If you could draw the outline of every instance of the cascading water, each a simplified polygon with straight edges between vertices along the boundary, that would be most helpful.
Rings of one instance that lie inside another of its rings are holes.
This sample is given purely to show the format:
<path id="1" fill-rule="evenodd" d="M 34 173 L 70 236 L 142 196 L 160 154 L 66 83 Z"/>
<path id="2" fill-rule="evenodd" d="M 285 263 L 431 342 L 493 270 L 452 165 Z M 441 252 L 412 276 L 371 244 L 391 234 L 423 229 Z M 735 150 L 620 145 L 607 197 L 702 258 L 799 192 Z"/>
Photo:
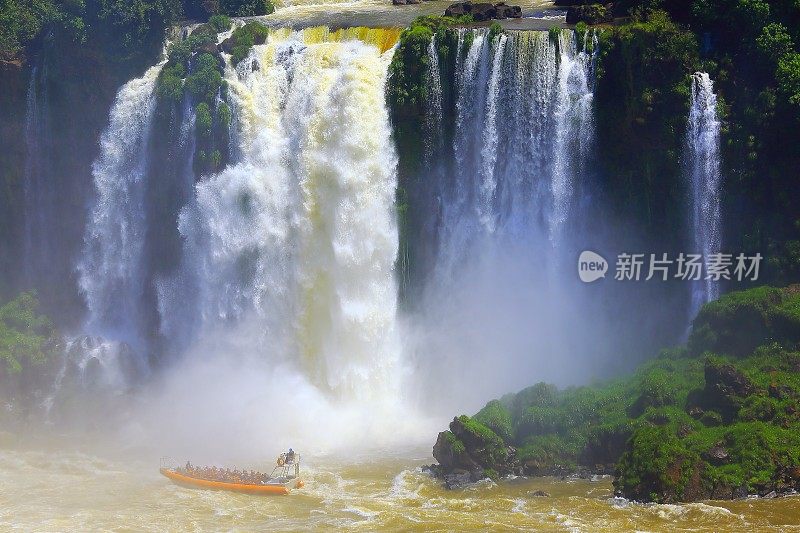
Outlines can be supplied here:
<path id="1" fill-rule="evenodd" d="M 47 63 L 43 61 L 43 66 L 32 69 L 26 100 L 25 142 L 26 154 L 24 173 L 24 187 L 25 217 L 22 266 L 27 278 L 26 282 L 32 286 L 41 281 L 41 272 L 48 263 L 47 253 L 50 249 L 49 239 L 51 228 L 47 217 L 52 211 L 53 199 L 43 157 L 47 152 L 50 140 L 47 121 L 48 103 L 47 78 Z"/>
<path id="2" fill-rule="evenodd" d="M 89 333 L 129 343 L 136 348 L 141 348 L 143 311 L 142 306 L 145 281 L 143 270 L 146 223 L 145 195 L 147 175 L 148 143 L 156 100 L 155 87 L 162 63 L 147 70 L 143 77 L 128 82 L 119 90 L 111 112 L 109 125 L 100 138 L 101 154 L 91 167 L 97 195 L 86 229 L 83 255 L 78 265 L 80 286 L 84 294 L 89 313 L 87 327 Z"/>
<path id="3" fill-rule="evenodd" d="M 594 326 L 581 318 L 590 308 L 581 302 L 587 290 L 575 287 L 574 266 L 564 267 L 576 247 L 581 212 L 575 208 L 587 174 L 593 131 L 592 111 L 594 62 L 598 43 L 591 31 L 580 39 L 571 30 L 558 33 L 520 31 L 492 35 L 490 31 L 461 29 L 443 49 L 456 49 L 455 53 L 443 56 L 449 63 L 443 66 L 429 59 L 430 69 L 455 70 L 455 79 L 440 93 L 433 84 L 428 92 L 427 112 L 440 112 L 442 118 L 426 117 L 431 123 L 443 122 L 446 141 L 433 159 L 446 167 L 441 173 L 428 164 L 412 186 L 417 190 L 412 207 L 420 228 L 419 247 L 436 246 L 436 252 L 416 251 L 411 256 L 430 258 L 430 264 L 418 267 L 424 277 L 419 316 L 419 346 L 411 352 L 437 355 L 420 361 L 422 380 L 432 380 L 421 388 L 438 391 L 437 399 L 460 396 L 459 389 L 467 388 L 470 394 L 457 400 L 464 403 L 526 385 L 531 379 L 574 380 L 557 362 L 562 353 L 587 369 L 594 364 L 577 356 L 588 351 L 580 339 L 591 337 Z M 443 391 L 446 383 L 460 383 L 451 391 Z"/>
<path id="4" fill-rule="evenodd" d="M 568 221 L 574 198 L 574 182 L 582 174 L 592 139 L 593 54 L 585 47 L 579 48 L 573 32 L 561 32 L 556 40 L 545 32 L 515 32 L 490 39 L 488 31 L 474 31 L 471 44 L 463 57 L 457 57 L 456 124 L 453 142 L 453 171 L 459 179 L 441 185 L 439 192 L 443 206 L 442 222 L 439 227 L 441 247 L 437 267 L 446 277 L 469 249 L 470 243 L 491 235 L 496 239 L 519 237 L 549 239 L 551 251 L 560 248 L 559 237 Z M 460 30 L 458 50 L 462 49 L 467 30 Z M 594 36 L 587 34 L 585 42 L 595 44 Z M 440 98 L 434 91 L 430 97 Z"/>
<path id="5" fill-rule="evenodd" d="M 345 34 L 313 29 L 297 33 L 273 31 L 265 45 L 255 47 L 249 58 L 226 71 L 238 140 L 237 159 L 222 171 L 197 183 L 195 199 L 180 213 L 179 229 L 186 242 L 180 271 L 158 283 L 163 324 L 191 339 L 224 324 L 257 323 L 250 348 L 269 360 L 296 365 L 314 385 L 342 399 L 384 399 L 396 397 L 399 349 L 395 332 L 396 290 L 393 268 L 397 253 L 397 233 L 394 209 L 396 161 L 384 95 L 387 68 L 392 53 L 381 53 L 386 35 L 382 30 Z"/>
<path id="6" fill-rule="evenodd" d="M 713 89 L 713 83 L 707 73 L 699 72 L 693 75 L 687 137 L 687 172 L 690 190 L 690 216 L 692 231 L 693 252 L 703 255 L 704 260 L 708 260 L 711 254 L 719 253 L 721 245 L 721 221 L 720 190 L 722 178 L 720 168 L 720 123 L 717 113 L 717 99 Z M 719 296 L 719 284 L 709 279 L 705 279 L 698 282 L 693 290 L 690 317 L 694 317 L 702 304 L 715 299 Z"/>

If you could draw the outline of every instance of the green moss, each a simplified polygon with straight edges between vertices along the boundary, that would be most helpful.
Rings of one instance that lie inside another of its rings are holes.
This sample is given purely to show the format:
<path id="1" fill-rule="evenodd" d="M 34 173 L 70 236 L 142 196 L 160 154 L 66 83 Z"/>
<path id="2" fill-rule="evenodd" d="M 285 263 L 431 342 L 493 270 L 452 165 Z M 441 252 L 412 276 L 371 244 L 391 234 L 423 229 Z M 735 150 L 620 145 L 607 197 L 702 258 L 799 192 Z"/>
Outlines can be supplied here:
<path id="1" fill-rule="evenodd" d="M 636 429 L 632 435 L 628 449 L 621 457 L 617 466 L 619 474 L 614 481 L 615 488 L 632 499 L 661 502 L 679 501 L 684 499 L 684 492 L 689 481 L 700 462 L 700 456 L 688 448 L 684 440 L 678 438 L 670 426 L 653 426 L 645 425 Z"/>
<path id="2" fill-rule="evenodd" d="M 696 355 L 706 351 L 741 356 L 749 354 L 759 346 L 773 341 L 782 340 L 795 342 L 800 340 L 800 292 L 788 289 L 780 289 L 769 287 L 758 287 L 748 290 L 730 293 L 703 307 L 694 321 L 688 344 L 690 350 Z"/>
<path id="3" fill-rule="evenodd" d="M 452 27 L 468 23 L 472 21 L 471 15 L 457 18 L 437 16 L 424 16 L 416 18 L 409 27 L 403 30 L 396 50 L 389 68 L 390 83 L 389 88 L 389 102 L 395 108 L 409 109 L 413 108 L 418 109 L 425 101 L 427 90 L 426 77 L 428 65 L 427 49 L 434 35 L 440 32 L 444 33 Z M 472 33 L 468 32 L 465 37 L 472 37 Z"/>
<path id="4" fill-rule="evenodd" d="M 511 415 L 510 411 L 498 400 L 492 400 L 474 416 L 475 420 L 489 428 L 506 441 L 511 441 L 513 437 L 513 429 Z"/>
<path id="5" fill-rule="evenodd" d="M 446 431 L 444 434 L 450 448 L 454 455 L 459 455 L 465 453 L 465 447 L 463 443 L 450 431 Z"/>

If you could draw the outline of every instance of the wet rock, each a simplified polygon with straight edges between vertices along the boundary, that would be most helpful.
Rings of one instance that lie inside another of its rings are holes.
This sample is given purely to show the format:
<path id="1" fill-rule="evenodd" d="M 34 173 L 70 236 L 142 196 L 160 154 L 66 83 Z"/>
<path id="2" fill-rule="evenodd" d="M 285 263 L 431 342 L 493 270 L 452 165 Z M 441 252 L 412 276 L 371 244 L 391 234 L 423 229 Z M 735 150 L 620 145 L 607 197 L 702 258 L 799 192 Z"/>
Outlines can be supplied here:
<path id="1" fill-rule="evenodd" d="M 224 40 L 218 45 L 218 49 L 222 52 L 227 54 L 231 54 L 235 45 L 234 39 L 232 37 L 228 37 L 228 38 Z"/>
<path id="2" fill-rule="evenodd" d="M 552 495 L 551 494 L 543 490 L 537 490 L 529 492 L 530 497 L 549 497 Z"/>
<path id="3" fill-rule="evenodd" d="M 737 499 L 746 498 L 748 495 L 748 491 L 747 486 L 743 485 L 739 487 L 734 489 L 732 493 L 732 499 Z"/>
<path id="4" fill-rule="evenodd" d="M 727 463 L 729 458 L 729 454 L 727 450 L 719 444 L 717 444 L 708 451 L 703 456 L 708 462 L 717 466 Z"/>
<path id="5" fill-rule="evenodd" d="M 459 2 L 451 5 L 445 10 L 444 15 L 447 16 L 456 17 L 471 14 L 475 21 L 486 21 L 495 19 L 518 18 L 522 17 L 522 12 L 521 7 L 508 5 L 504 2 L 500 2 L 496 4 L 488 3 Z"/>
<path id="6" fill-rule="evenodd" d="M 459 469 L 443 476 L 446 488 L 452 490 L 464 488 L 473 482 L 470 472 Z"/>
<path id="7" fill-rule="evenodd" d="M 704 412 L 704 411 L 701 407 L 697 406 L 693 406 L 688 409 L 688 415 L 695 419 L 699 419 L 703 416 Z"/>
<path id="8" fill-rule="evenodd" d="M 408 2 L 405 0 L 392 0 L 393 5 L 406 5 Z"/>

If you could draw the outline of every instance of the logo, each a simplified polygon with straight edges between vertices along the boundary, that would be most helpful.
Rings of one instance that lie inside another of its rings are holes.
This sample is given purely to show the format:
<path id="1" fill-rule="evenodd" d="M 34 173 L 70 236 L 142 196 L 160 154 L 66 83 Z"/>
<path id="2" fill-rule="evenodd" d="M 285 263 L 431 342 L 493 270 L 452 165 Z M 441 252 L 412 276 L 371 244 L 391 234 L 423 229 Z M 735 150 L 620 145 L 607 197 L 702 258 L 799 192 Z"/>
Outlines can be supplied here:
<path id="1" fill-rule="evenodd" d="M 594 252 L 586 250 L 581 253 L 578 260 L 578 273 L 581 280 L 586 283 L 594 282 L 598 279 L 603 278 L 608 270 L 608 262 L 601 256 Z"/>

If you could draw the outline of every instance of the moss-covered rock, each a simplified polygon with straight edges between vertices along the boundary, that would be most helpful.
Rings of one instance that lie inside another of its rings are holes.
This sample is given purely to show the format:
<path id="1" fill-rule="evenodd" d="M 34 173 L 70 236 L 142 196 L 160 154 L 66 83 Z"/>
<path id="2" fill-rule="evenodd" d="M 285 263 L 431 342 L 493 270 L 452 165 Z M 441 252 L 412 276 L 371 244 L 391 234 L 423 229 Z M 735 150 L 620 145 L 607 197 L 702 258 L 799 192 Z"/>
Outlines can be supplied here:
<path id="1" fill-rule="evenodd" d="M 463 474 L 471 481 L 476 481 L 485 477 L 495 478 L 519 471 L 515 458 L 515 450 L 507 445 L 503 439 L 486 426 L 472 418 L 463 415 L 453 419 L 447 431 L 441 432 L 433 449 L 433 454 L 439 464 L 440 473 L 449 485 L 459 485 Z"/>

